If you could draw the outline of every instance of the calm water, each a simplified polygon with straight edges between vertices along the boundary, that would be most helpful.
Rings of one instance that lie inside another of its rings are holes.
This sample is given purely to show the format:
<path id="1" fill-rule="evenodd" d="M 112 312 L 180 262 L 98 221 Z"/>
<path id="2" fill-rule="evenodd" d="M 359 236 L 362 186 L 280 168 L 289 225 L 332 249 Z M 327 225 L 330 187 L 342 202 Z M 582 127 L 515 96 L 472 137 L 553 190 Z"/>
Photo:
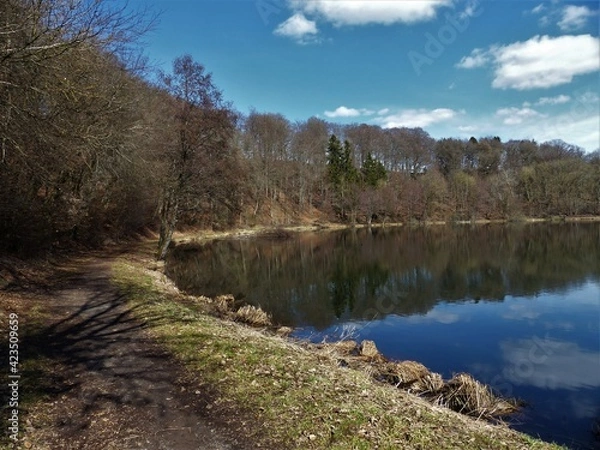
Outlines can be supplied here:
<path id="1" fill-rule="evenodd" d="M 435 227 L 416 229 L 402 228 L 302 234 L 288 240 L 225 240 L 195 248 L 178 247 L 168 262 L 168 271 L 182 289 L 198 294 L 231 293 L 272 313 L 277 322 L 296 327 L 295 335 L 317 341 L 351 335 L 355 340 L 372 339 L 387 358 L 417 360 L 446 377 L 466 370 L 504 395 L 516 396 L 528 402 L 528 406 L 513 422 L 514 428 L 579 449 L 600 448 L 600 442 L 593 432 L 595 421 L 600 421 L 600 223 Z"/>

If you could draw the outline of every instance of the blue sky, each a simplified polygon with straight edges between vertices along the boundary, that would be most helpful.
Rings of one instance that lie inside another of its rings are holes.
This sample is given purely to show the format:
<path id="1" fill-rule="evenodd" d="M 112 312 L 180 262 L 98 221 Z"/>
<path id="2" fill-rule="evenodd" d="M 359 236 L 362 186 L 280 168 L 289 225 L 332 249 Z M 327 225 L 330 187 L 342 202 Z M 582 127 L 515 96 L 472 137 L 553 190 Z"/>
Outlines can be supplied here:
<path id="1" fill-rule="evenodd" d="M 366 123 L 389 127 L 399 126 L 422 127 L 434 137 L 500 136 L 503 140 L 529 138 L 539 140 L 562 139 L 590 151 L 600 148 L 600 123 L 599 72 L 600 66 L 599 1 L 516 1 L 431 0 L 130 0 L 130 6 L 150 6 L 162 12 L 157 28 L 145 37 L 147 55 L 155 63 L 167 70 L 175 57 L 188 53 L 213 73 L 215 83 L 240 112 L 248 113 L 251 107 L 260 112 L 282 113 L 293 122 L 315 116 L 337 123 Z"/>

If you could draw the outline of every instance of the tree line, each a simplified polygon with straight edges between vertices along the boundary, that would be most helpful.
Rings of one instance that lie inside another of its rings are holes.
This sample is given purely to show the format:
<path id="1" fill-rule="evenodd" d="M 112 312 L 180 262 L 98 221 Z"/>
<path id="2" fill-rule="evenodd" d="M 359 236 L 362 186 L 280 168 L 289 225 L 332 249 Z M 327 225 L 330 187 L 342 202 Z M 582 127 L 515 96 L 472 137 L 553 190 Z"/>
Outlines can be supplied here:
<path id="1" fill-rule="evenodd" d="M 148 230 L 160 232 L 159 258 L 164 256 L 177 226 L 221 228 L 261 224 L 280 225 L 321 218 L 352 222 L 499 219 L 600 214 L 600 152 L 588 153 L 562 141 L 540 143 L 530 140 L 501 141 L 498 137 L 434 139 L 421 128 L 384 129 L 368 124 L 339 125 L 314 117 L 295 123 L 280 114 L 252 111 L 244 116 L 226 101 L 205 67 L 188 56 L 177 57 L 168 73 L 150 70 L 138 44 L 140 36 L 155 24 L 151 13 L 131 10 L 103 0 L 5 0 L 0 6 L 0 246 L 5 251 L 34 253 L 81 243 L 95 245 Z"/>

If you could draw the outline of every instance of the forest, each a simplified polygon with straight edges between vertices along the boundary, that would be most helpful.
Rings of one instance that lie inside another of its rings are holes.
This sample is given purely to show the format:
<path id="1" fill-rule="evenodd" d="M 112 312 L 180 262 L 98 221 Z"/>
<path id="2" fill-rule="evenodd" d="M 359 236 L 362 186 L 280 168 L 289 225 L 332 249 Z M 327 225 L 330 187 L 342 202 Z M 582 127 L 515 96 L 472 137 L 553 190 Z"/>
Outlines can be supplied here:
<path id="1" fill-rule="evenodd" d="M 240 113 L 223 95 L 207 68 L 187 54 L 176 59 L 168 72 L 154 70 L 144 57 L 141 36 L 157 22 L 151 12 L 129 10 L 104 1 L 70 0 L 4 0 L 0 5 L 0 232 L 0 250 L 26 255 L 66 249 L 74 245 L 94 246 L 151 231 L 160 233 L 157 257 L 164 258 L 176 227 L 225 229 L 230 227 L 275 226 L 330 219 L 349 223 L 451 221 L 482 219 L 519 220 L 525 217 L 556 217 L 600 215 L 600 150 L 589 153 L 560 139 L 539 143 L 532 140 L 503 140 L 493 136 L 433 139 L 423 128 L 384 128 L 367 124 L 339 125 L 314 117 L 296 123 L 275 112 Z"/>

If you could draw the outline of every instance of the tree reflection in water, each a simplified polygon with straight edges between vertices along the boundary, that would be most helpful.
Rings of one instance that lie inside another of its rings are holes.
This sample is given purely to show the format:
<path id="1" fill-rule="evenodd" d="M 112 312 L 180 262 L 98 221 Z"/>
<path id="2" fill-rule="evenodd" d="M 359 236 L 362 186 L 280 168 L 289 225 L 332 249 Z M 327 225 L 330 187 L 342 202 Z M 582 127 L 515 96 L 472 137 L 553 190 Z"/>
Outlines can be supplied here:
<path id="1" fill-rule="evenodd" d="M 600 225 L 592 223 L 568 223 L 564 224 L 517 224 L 501 225 L 409 227 L 370 230 L 365 229 L 336 232 L 304 233 L 287 240 L 254 239 L 250 240 L 223 240 L 199 246 L 181 246 L 172 251 L 167 264 L 168 273 L 181 288 L 193 294 L 212 295 L 230 293 L 270 312 L 279 323 L 295 326 L 307 326 L 324 329 L 339 321 L 372 319 L 372 313 L 404 315 L 424 314 L 433 309 L 438 302 L 501 301 L 507 296 L 535 296 L 542 292 L 560 291 L 600 277 Z"/>

